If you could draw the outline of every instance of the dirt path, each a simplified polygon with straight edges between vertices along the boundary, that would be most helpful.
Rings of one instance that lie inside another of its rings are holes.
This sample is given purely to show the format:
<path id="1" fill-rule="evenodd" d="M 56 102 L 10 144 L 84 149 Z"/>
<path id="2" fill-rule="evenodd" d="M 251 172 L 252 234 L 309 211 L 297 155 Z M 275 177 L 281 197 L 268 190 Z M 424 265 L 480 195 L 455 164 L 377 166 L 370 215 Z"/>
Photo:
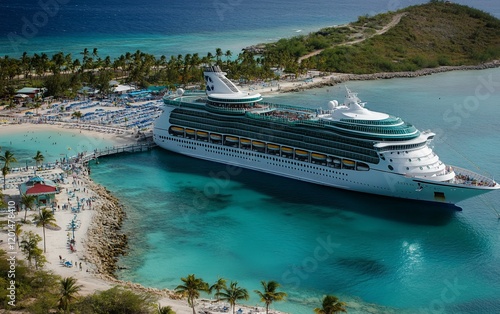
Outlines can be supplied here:
<path id="1" fill-rule="evenodd" d="M 398 24 L 403 16 L 407 14 L 405 13 L 400 13 L 395 15 L 391 21 L 391 22 L 386 25 L 381 29 L 377 31 L 373 34 L 368 36 L 362 36 L 362 37 L 355 40 L 339 44 L 336 46 L 348 45 L 352 45 L 363 41 L 374 36 L 383 34 Z M 300 63 L 303 60 L 319 54 L 325 49 L 321 49 L 312 52 L 299 58 L 298 62 Z M 361 35 L 363 34 L 359 33 L 357 33 Z"/>

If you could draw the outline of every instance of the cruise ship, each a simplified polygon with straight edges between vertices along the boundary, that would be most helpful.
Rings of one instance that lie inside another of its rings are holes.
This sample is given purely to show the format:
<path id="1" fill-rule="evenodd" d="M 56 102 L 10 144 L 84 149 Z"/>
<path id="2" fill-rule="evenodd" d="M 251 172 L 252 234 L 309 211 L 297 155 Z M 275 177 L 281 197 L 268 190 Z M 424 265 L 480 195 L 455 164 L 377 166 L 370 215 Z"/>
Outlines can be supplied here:
<path id="1" fill-rule="evenodd" d="M 443 163 L 428 145 L 435 135 L 430 131 L 420 131 L 414 126 L 397 117 L 388 114 L 369 110 L 356 94 L 346 88 L 346 97 L 342 104 L 334 100 L 329 102 L 327 110 L 305 108 L 265 102 L 260 94 L 241 91 L 216 65 L 204 68 L 205 91 L 188 93 L 180 89 L 176 94 L 164 97 L 163 114 L 155 121 L 153 134 L 155 143 L 164 149 L 192 157 L 254 170 L 340 189 L 414 200 L 455 204 L 463 200 L 500 188 L 493 179 L 465 169 Z"/>

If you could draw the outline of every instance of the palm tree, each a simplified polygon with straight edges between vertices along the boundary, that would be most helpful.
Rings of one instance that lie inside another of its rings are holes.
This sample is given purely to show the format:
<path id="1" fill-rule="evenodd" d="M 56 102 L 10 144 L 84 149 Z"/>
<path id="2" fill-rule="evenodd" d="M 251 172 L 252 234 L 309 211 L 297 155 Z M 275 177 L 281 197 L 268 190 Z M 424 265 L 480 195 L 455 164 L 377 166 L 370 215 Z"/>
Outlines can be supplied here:
<path id="1" fill-rule="evenodd" d="M 39 235 L 33 233 L 33 232 L 29 231 L 26 236 L 25 236 L 21 242 L 20 247 L 24 254 L 25 254 L 28 261 L 29 266 L 31 267 L 31 263 L 33 258 L 37 255 L 40 250 L 37 245 L 38 245 L 38 243 L 41 239 Z"/>
<path id="2" fill-rule="evenodd" d="M 216 64 L 220 66 L 221 58 L 223 55 L 222 49 L 220 48 L 216 48 Z"/>
<path id="3" fill-rule="evenodd" d="M 226 279 L 219 277 L 217 281 L 211 286 L 210 285 L 209 291 L 210 295 L 214 289 L 216 292 L 214 296 L 216 297 L 217 301 L 219 301 L 220 291 L 227 288 L 226 283 L 227 282 Z"/>
<path id="4" fill-rule="evenodd" d="M 285 292 L 277 292 L 276 289 L 281 286 L 278 282 L 274 281 L 270 281 L 266 283 L 266 281 L 261 281 L 261 284 L 264 290 L 263 292 L 258 290 L 254 290 L 259 296 L 262 303 L 263 301 L 266 305 L 266 314 L 267 314 L 269 310 L 269 306 L 275 301 L 283 301 L 287 295 Z"/>
<path id="5" fill-rule="evenodd" d="M 17 223 L 15 226 L 15 230 L 14 231 L 16 239 L 17 245 L 18 243 L 18 248 L 20 247 L 20 243 L 19 239 L 22 232 L 21 224 Z"/>
<path id="6" fill-rule="evenodd" d="M 221 298 L 220 299 L 224 301 L 226 301 L 231 305 L 233 310 L 233 314 L 235 313 L 235 311 L 236 301 L 241 300 L 247 300 L 249 299 L 249 295 L 247 290 L 243 288 L 237 286 L 237 282 L 231 282 L 230 287 L 229 289 L 225 289 L 223 290 L 225 291 L 220 293 Z"/>
<path id="7" fill-rule="evenodd" d="M 172 306 L 167 306 L 163 307 L 158 304 L 158 307 L 157 314 L 176 314 L 176 312 L 170 307 Z"/>
<path id="8" fill-rule="evenodd" d="M 9 168 L 8 167 L 4 165 L 2 168 L 2 174 L 4 178 L 4 183 L 3 187 L 5 191 L 6 188 L 6 174 L 7 176 L 9 172 Z"/>
<path id="9" fill-rule="evenodd" d="M 23 194 L 21 197 L 21 204 L 24 205 L 25 209 L 25 214 L 24 221 L 26 221 L 28 208 L 30 210 L 32 210 L 35 204 L 36 198 L 34 195 L 29 195 Z"/>
<path id="10" fill-rule="evenodd" d="M 208 292 L 209 288 L 207 283 L 200 278 L 196 278 L 194 274 L 191 274 L 186 277 L 180 279 L 185 283 L 182 285 L 178 285 L 175 289 L 177 293 L 187 298 L 188 304 L 192 308 L 193 314 L 196 314 L 195 307 L 195 302 L 197 298 L 199 298 L 201 291 Z"/>
<path id="11" fill-rule="evenodd" d="M 36 222 L 36 226 L 38 227 L 42 226 L 43 230 L 44 248 L 44 253 L 46 253 L 46 249 L 45 230 L 45 226 L 52 223 L 55 223 L 56 220 L 52 211 L 45 209 L 43 209 L 40 213 L 40 214 Z"/>
<path id="12" fill-rule="evenodd" d="M 227 57 L 226 62 L 226 66 L 228 67 L 229 65 L 231 55 L 232 57 L 232 52 L 229 50 L 227 50 L 225 54 L 226 59 Z"/>
<path id="13" fill-rule="evenodd" d="M 77 296 L 82 286 L 77 284 L 77 279 L 72 277 L 68 277 L 60 280 L 60 295 L 58 308 L 62 310 L 66 313 L 69 313 L 70 304 Z"/>
<path id="14" fill-rule="evenodd" d="M 326 295 L 323 299 L 322 304 L 322 308 L 315 308 L 314 311 L 317 314 L 332 314 L 340 312 L 346 312 L 348 311 L 344 308 L 346 307 L 346 303 L 345 302 L 341 302 L 338 298 L 332 295 Z"/>
<path id="15" fill-rule="evenodd" d="M 38 168 L 39 164 L 43 162 L 44 161 L 44 157 L 42 153 L 38 150 L 36 154 L 33 158 L 34 159 L 36 163 L 36 167 Z"/>
<path id="16" fill-rule="evenodd" d="M 17 162 L 17 159 L 13 156 L 15 155 L 8 150 L 7 149 L 2 157 L 0 154 L 0 161 L 4 161 L 4 165 L 2 169 L 2 174 L 4 178 L 4 188 L 5 190 L 6 182 L 6 176 L 9 172 L 10 164 L 14 162 Z"/>
<path id="17" fill-rule="evenodd" d="M 73 112 L 72 117 L 78 118 L 77 119 L 79 122 L 82 116 L 82 112 L 78 111 L 74 111 L 76 112 Z"/>

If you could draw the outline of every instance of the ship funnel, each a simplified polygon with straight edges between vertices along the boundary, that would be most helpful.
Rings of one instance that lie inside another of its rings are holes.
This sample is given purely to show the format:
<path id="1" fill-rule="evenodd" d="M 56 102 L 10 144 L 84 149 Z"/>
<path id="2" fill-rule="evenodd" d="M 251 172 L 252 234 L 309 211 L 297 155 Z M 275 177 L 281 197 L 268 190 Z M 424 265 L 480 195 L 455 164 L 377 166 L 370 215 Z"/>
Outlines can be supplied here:
<path id="1" fill-rule="evenodd" d="M 238 94 L 242 93 L 230 80 L 225 77 L 226 73 L 221 71 L 221 69 L 217 66 L 213 66 L 209 67 L 204 67 L 204 77 L 206 88 L 207 95 L 214 94 Z"/>

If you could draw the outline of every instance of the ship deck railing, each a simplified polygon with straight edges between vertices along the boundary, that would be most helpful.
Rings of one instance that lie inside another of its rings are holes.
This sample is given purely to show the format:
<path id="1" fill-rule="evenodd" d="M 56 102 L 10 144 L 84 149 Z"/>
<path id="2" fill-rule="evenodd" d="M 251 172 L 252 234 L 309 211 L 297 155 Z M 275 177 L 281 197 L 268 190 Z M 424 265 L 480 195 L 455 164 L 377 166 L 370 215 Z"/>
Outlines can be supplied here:
<path id="1" fill-rule="evenodd" d="M 461 184 L 469 186 L 477 186 L 494 187 L 498 184 L 492 179 L 488 177 L 474 172 L 466 169 L 455 166 L 452 167 L 450 166 L 455 173 L 455 183 Z"/>

